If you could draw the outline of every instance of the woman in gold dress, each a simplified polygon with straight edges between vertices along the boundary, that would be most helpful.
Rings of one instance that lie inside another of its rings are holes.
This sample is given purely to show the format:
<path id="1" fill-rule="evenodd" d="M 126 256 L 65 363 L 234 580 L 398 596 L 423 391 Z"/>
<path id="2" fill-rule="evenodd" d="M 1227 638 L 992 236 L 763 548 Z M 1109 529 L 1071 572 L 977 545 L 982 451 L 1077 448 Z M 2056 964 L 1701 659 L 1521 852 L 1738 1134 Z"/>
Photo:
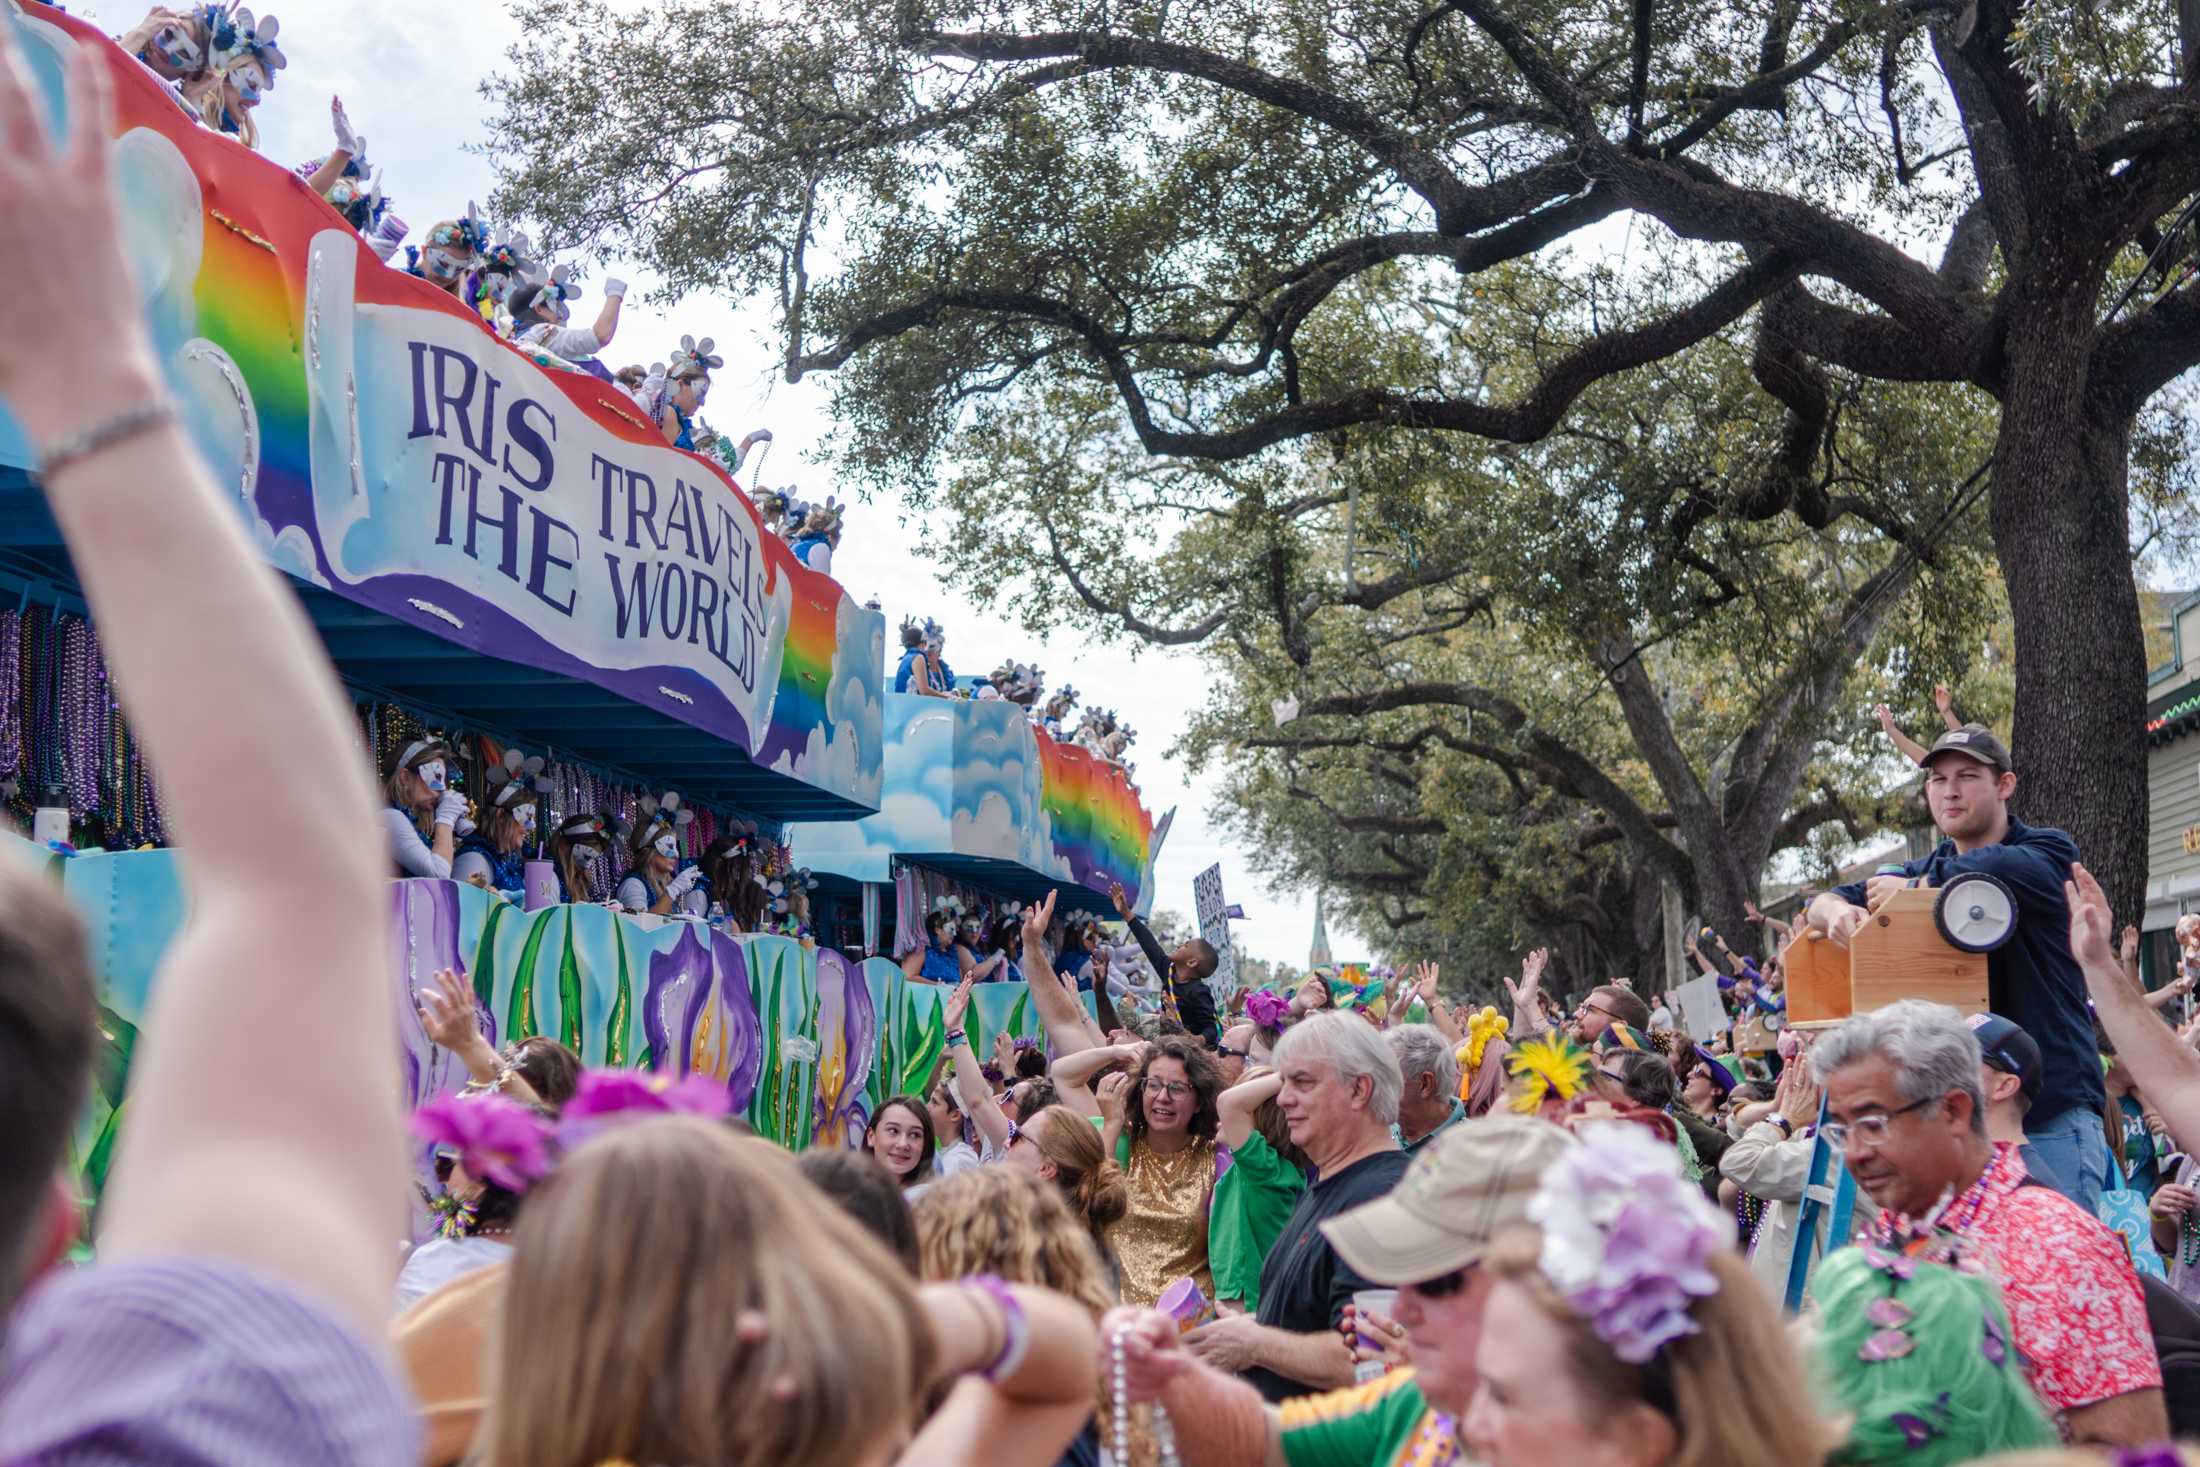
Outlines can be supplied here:
<path id="1" fill-rule="evenodd" d="M 1154 1042 L 1079 1052 L 1059 1060 L 1054 1075 L 1063 1101 L 1101 1119 L 1105 1138 L 1125 1174 L 1131 1199 L 1127 1214 L 1108 1228 L 1105 1236 L 1120 1265 L 1122 1301 L 1130 1306 L 1151 1306 L 1170 1283 L 1188 1275 L 1212 1298 L 1207 1239 L 1209 1209 L 1216 1169 L 1217 1096 L 1222 1086 L 1219 1066 L 1203 1048 L 1178 1034 Z M 1108 1075 L 1095 1094 L 1083 1088 L 1097 1070 L 1120 1059 L 1135 1062 L 1135 1072 Z"/>

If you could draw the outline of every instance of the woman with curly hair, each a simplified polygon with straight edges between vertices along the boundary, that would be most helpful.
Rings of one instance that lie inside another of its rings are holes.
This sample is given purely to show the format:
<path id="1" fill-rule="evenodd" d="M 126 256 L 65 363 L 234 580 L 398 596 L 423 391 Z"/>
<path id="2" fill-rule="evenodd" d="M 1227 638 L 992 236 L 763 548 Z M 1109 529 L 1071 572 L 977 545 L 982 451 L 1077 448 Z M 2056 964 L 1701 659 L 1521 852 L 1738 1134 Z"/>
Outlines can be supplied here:
<path id="1" fill-rule="evenodd" d="M 1204 1049 L 1184 1036 L 1169 1036 L 1153 1042 L 1081 1051 L 1057 1060 L 1053 1073 L 1064 1103 L 1102 1123 L 1103 1137 L 1125 1174 L 1129 1190 L 1128 1213 L 1105 1233 L 1121 1267 L 1123 1302 L 1151 1306 L 1172 1281 L 1189 1275 L 1212 1298 L 1207 1229 L 1216 1168 L 1220 1069 Z M 1088 1083 L 1103 1069 L 1123 1061 L 1137 1065 L 1135 1074 L 1109 1074 L 1095 1096 Z"/>

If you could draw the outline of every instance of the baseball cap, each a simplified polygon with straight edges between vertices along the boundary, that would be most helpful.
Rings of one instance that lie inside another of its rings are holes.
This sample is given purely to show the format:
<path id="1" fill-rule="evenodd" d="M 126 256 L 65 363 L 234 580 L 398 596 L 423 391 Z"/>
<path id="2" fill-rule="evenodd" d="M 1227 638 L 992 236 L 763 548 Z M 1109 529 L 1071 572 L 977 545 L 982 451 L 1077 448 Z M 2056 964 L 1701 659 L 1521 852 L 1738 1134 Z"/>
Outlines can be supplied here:
<path id="1" fill-rule="evenodd" d="M 2043 1058 L 2037 1042 L 2022 1028 L 2005 1017 L 1989 1012 L 1970 1015 L 1966 1021 L 1980 1044 L 1983 1062 L 1995 1069 L 2019 1078 L 2021 1095 L 2028 1104 L 2037 1098 L 2042 1082 Z"/>
<path id="2" fill-rule="evenodd" d="M 1943 752 L 1959 753 L 2001 773 L 2013 768 L 2008 750 L 1996 736 L 1983 725 L 1973 723 L 1944 733 L 1932 746 L 1923 762 L 1928 768 L 1933 759 Z"/>
<path id="3" fill-rule="evenodd" d="M 1527 1207 L 1547 1169 L 1573 1141 L 1566 1133 L 1540 1118 L 1502 1111 L 1460 1122 L 1426 1145 L 1391 1193 L 1320 1223 L 1321 1232 L 1351 1269 L 1374 1283 L 1387 1286 L 1420 1283 L 1477 1263 L 1498 1231 L 1528 1222 Z"/>

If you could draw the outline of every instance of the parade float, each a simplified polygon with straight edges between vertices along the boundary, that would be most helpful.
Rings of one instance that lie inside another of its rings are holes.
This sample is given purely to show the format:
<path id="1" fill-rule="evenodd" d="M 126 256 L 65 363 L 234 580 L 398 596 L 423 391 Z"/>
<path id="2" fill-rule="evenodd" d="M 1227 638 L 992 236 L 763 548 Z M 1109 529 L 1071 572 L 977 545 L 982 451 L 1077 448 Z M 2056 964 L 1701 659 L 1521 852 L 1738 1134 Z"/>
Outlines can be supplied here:
<path id="1" fill-rule="evenodd" d="M 886 693 L 882 702 L 883 782 L 876 812 L 851 821 L 797 824 L 790 832 L 804 864 L 834 894 L 853 893 L 863 906 L 866 947 L 880 949 L 876 933 L 890 909 L 894 926 L 891 952 L 921 944 L 923 915 L 947 899 L 974 913 L 1002 910 L 1057 892 L 1057 909 L 1113 913 L 1110 891 L 1119 884 L 1141 913 L 1151 907 L 1152 867 L 1159 848 L 1154 821 L 1121 765 L 1053 736 L 1013 703 Z"/>
<path id="2" fill-rule="evenodd" d="M 936 862 L 1007 861 L 1009 889 L 1073 888 L 1089 902 L 1113 880 L 1144 892 L 1150 824 L 1118 770 L 1112 782 L 1025 726 L 996 729 L 982 705 L 940 706 L 966 736 L 939 744 L 926 717 L 882 716 L 883 622 L 773 535 L 719 460 L 673 447 L 618 387 L 500 338 L 454 293 L 387 266 L 336 210 L 288 169 L 197 123 L 158 79 L 83 21 L 33 3 L 17 18 L 36 79 L 56 97 L 69 47 L 98 49 L 113 81 L 116 166 L 139 288 L 192 431 L 266 560 L 290 578 L 359 710 L 363 745 L 384 770 L 397 746 L 431 734 L 450 741 L 461 792 L 484 801 L 500 768 L 536 782 L 547 831 L 579 813 L 627 826 L 679 791 L 684 859 L 716 833 L 738 834 L 781 933 L 650 917 L 436 879 L 391 882 L 391 1020 L 404 1031 L 407 1102 L 455 1088 L 465 1076 L 421 1031 L 412 996 L 445 966 L 469 979 L 493 1040 L 552 1035 L 593 1063 L 712 1075 L 760 1133 L 789 1145 L 857 1142 L 881 1098 L 926 1086 L 941 1054 L 940 990 L 908 981 L 873 940 L 852 954 L 817 945 L 788 913 L 794 838 L 826 852 L 869 850 L 906 791 L 937 778 L 969 799 L 939 806 L 943 842 L 915 829 L 912 851 Z M 78 1161 L 96 1191 L 120 1124 L 132 1041 L 149 1014 L 160 956 L 182 920 L 188 852 L 164 849 L 158 796 L 107 676 L 71 563 L 12 428 L 0 421 L 0 792 L 6 816 L 1 856 L 41 865 L 83 913 L 98 955 L 105 1054 Z M 990 984 L 972 1006 L 973 1040 L 1039 1033 L 1022 984 Z M 991 741 L 1017 746 L 1016 798 L 987 787 Z M 239 782 L 248 790 L 252 745 L 283 730 L 238 729 Z M 893 754 L 905 742 L 947 762 L 913 766 Z M 889 883 L 893 852 L 853 868 Z M 36 806 L 66 827 L 29 840 Z"/>

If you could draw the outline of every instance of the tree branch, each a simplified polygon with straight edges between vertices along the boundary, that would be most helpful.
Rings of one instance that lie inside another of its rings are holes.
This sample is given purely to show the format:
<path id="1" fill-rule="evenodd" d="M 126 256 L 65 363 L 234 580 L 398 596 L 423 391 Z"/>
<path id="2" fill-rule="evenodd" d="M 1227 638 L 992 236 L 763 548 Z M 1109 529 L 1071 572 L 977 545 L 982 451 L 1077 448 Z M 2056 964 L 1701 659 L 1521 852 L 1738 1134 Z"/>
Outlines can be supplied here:
<path id="1" fill-rule="evenodd" d="M 1041 516 L 1041 526 L 1047 538 L 1051 561 L 1080 600 L 1092 611 L 1116 619 L 1123 628 L 1156 645 L 1171 646 L 1189 645 L 1203 641 L 1227 621 L 1227 610 L 1217 610 L 1187 628 L 1166 628 L 1140 618 L 1127 607 L 1105 601 L 1090 588 L 1063 550 L 1051 521 Z"/>

